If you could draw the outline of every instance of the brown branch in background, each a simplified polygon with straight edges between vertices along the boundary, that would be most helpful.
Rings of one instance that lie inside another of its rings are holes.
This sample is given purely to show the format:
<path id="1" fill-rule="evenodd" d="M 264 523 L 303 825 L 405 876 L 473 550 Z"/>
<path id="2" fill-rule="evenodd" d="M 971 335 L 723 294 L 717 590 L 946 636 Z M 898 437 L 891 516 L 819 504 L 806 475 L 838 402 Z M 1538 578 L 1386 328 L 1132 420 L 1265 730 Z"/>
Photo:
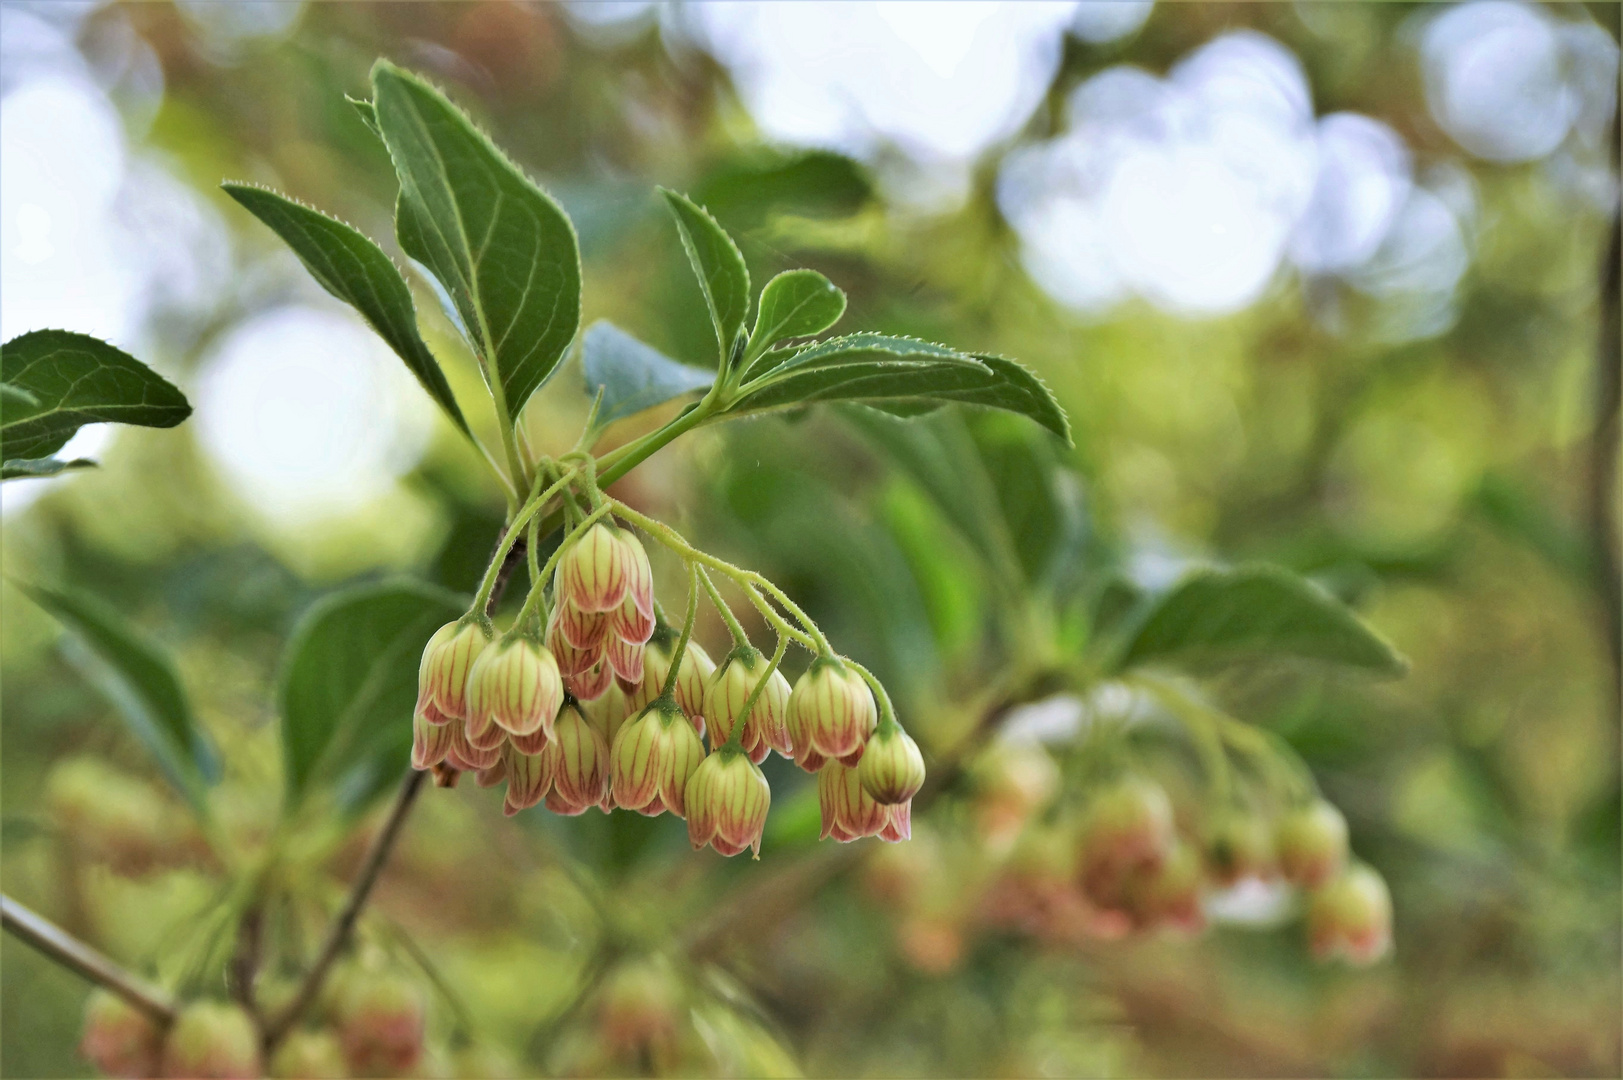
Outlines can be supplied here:
<path id="1" fill-rule="evenodd" d="M 332 965 L 347 945 L 355 924 L 387 860 L 428 773 L 412 770 L 404 778 L 382 828 L 374 839 L 345 903 L 330 929 L 316 960 L 287 1006 L 266 1024 L 261 1038 L 267 1051 L 275 1047 L 316 999 Z"/>
<path id="2" fill-rule="evenodd" d="M 1600 315 L 1596 368 L 1596 418 L 1589 449 L 1588 513 L 1612 679 L 1612 717 L 1623 714 L 1623 574 L 1620 570 L 1618 507 L 1618 476 L 1623 396 L 1623 344 L 1620 340 L 1620 261 L 1623 257 L 1620 247 L 1620 220 L 1615 210 L 1601 278 Z"/>
<path id="3" fill-rule="evenodd" d="M 126 970 L 98 951 L 13 899 L 0 894 L 0 926 L 53 960 L 113 992 L 160 1024 L 167 1025 L 175 1019 L 176 1005 L 165 992 Z"/>
<path id="4" fill-rule="evenodd" d="M 316 999 L 334 962 L 347 946 L 355 925 L 404 825 L 406 819 L 430 773 L 410 770 L 403 779 L 383 826 L 375 838 L 342 909 L 331 927 L 314 964 L 306 974 L 293 998 L 262 1030 L 262 1041 L 267 1054 L 282 1040 Z M 514 569 L 526 559 L 526 544 L 522 538 L 513 544 L 503 562 L 486 606 L 486 616 L 493 614 L 508 585 Z M 454 771 L 447 779 L 435 774 L 442 786 L 454 786 Z M 506 533 L 497 536 L 498 546 Z"/>
<path id="5" fill-rule="evenodd" d="M 263 946 L 264 912 L 262 906 L 254 905 L 245 912 L 238 927 L 236 948 L 227 970 L 228 987 L 231 997 L 258 1021 L 259 1011 L 255 987 Z"/>

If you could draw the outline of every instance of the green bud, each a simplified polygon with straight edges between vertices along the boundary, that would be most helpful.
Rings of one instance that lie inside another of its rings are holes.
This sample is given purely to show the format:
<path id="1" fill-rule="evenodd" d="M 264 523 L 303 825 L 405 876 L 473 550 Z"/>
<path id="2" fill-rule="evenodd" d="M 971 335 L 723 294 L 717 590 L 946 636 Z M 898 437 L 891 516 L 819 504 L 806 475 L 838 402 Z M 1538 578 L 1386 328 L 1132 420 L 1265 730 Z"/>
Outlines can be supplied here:
<path id="1" fill-rule="evenodd" d="M 484 629 L 473 621 L 447 623 L 436 631 L 424 648 L 419 669 L 419 693 L 414 713 L 430 723 L 437 725 L 467 718 L 466 695 L 469 672 L 475 660 L 485 649 L 489 641 Z"/>
<path id="2" fill-rule="evenodd" d="M 399 975 L 359 972 L 347 981 L 337 1005 L 339 1037 L 348 1067 L 357 1074 L 396 1077 L 406 1075 L 417 1063 L 422 1054 L 425 1023 L 425 1002 L 423 993 L 415 983 Z"/>
<path id="3" fill-rule="evenodd" d="M 1307 923 L 1310 948 L 1317 959 L 1339 958 L 1356 965 L 1367 965 L 1383 957 L 1391 946 L 1392 904 L 1386 883 L 1376 871 L 1364 865 L 1354 865 L 1314 892 L 1309 901 Z"/>
<path id="4" fill-rule="evenodd" d="M 563 682 L 555 659 L 547 648 L 525 638 L 517 638 L 494 644 L 480 653 L 470 669 L 467 698 L 467 728 L 469 740 L 476 746 L 481 745 L 493 725 L 498 729 L 496 743 L 507 734 L 528 735 L 543 730 L 551 737 L 553 724 L 563 701 Z"/>
<path id="5" fill-rule="evenodd" d="M 893 725 L 879 730 L 869 739 L 857 769 L 862 788 L 878 803 L 890 805 L 908 802 L 921 787 L 925 778 L 925 768 L 921 753 L 915 741 L 899 727 Z"/>
<path id="6" fill-rule="evenodd" d="M 1275 875 L 1274 842 L 1271 828 L 1264 819 L 1253 813 L 1230 810 L 1216 815 L 1208 827 L 1205 849 L 1207 871 L 1215 883 L 1228 888 L 1244 878 L 1266 879 Z"/>
<path id="7" fill-rule="evenodd" d="M 796 717 L 791 730 L 799 732 L 811 751 L 823 757 L 842 760 L 847 766 L 855 766 L 869 737 L 877 726 L 877 707 L 869 687 L 860 674 L 835 657 L 816 659 L 795 685 L 789 704 L 789 713 Z M 802 747 L 795 743 L 796 759 L 800 760 Z"/>
<path id="8" fill-rule="evenodd" d="M 731 653 L 708 681 L 702 710 L 709 732 L 712 749 L 717 749 L 729 741 L 738 717 L 768 666 L 766 658 L 754 648 L 740 648 Z M 774 669 L 750 713 L 739 741 L 752 762 L 760 763 L 774 747 L 787 754 L 789 745 L 784 722 L 792 690 L 781 672 Z"/>
<path id="9" fill-rule="evenodd" d="M 332 1032 L 326 1030 L 314 1031 L 307 1030 L 290 1033 L 272 1056 L 269 1076 L 291 1080 L 342 1080 L 350 1074 L 338 1040 Z"/>
<path id="10" fill-rule="evenodd" d="M 163 1076 L 195 1080 L 251 1080 L 261 1074 L 258 1035 L 250 1016 L 238 1006 L 221 1002 L 203 1001 L 186 1006 L 175 1019 L 165 1039 L 163 1053 Z"/>
<path id="11" fill-rule="evenodd" d="M 1346 863 L 1348 851 L 1348 831 L 1345 819 L 1338 809 L 1322 798 L 1304 807 L 1289 812 L 1280 821 L 1274 835 L 1280 868 L 1287 880 L 1304 888 L 1316 888 L 1335 877 Z"/>
<path id="12" fill-rule="evenodd" d="M 722 750 L 707 756 L 689 781 L 685 796 L 690 840 L 695 851 L 709 844 L 719 853 L 730 856 L 749 848 L 757 859 L 770 801 L 770 788 L 758 766 L 744 753 L 734 750 Z"/>
<path id="13" fill-rule="evenodd" d="M 163 1041 L 161 1032 L 148 1016 L 121 998 L 105 990 L 97 989 L 87 999 L 79 1053 L 107 1076 L 139 1080 L 156 1075 L 161 1058 Z"/>

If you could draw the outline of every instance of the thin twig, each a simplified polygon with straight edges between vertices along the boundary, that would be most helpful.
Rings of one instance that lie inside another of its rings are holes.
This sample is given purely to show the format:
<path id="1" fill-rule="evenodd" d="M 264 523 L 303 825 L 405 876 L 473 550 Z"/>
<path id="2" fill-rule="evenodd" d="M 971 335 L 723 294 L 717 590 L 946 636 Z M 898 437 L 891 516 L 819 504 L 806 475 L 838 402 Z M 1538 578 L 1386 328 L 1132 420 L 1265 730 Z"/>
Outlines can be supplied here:
<path id="1" fill-rule="evenodd" d="M 428 773 L 412 770 L 404 778 L 382 828 L 376 836 L 342 909 L 332 925 L 315 962 L 287 1006 L 265 1025 L 262 1042 L 267 1050 L 274 1048 L 315 1000 L 332 966 L 349 941 L 355 924 L 371 893 Z"/>
<path id="2" fill-rule="evenodd" d="M 167 993 L 123 968 L 81 940 L 9 897 L 0 895 L 0 926 L 55 961 L 115 993 L 162 1025 L 172 1023 L 177 1008 Z"/>
<path id="3" fill-rule="evenodd" d="M 335 960 L 347 945 L 353 929 L 388 858 L 429 772 L 412 770 L 404 777 L 382 829 L 375 838 L 355 882 L 317 957 L 293 998 L 263 1029 L 262 1042 L 267 1051 L 273 1049 L 286 1035 L 315 1000 Z M 494 612 L 508 584 L 512 569 L 525 559 L 525 544 L 521 537 L 508 551 L 486 605 L 486 616 Z M 499 546 L 506 532 L 496 540 Z"/>

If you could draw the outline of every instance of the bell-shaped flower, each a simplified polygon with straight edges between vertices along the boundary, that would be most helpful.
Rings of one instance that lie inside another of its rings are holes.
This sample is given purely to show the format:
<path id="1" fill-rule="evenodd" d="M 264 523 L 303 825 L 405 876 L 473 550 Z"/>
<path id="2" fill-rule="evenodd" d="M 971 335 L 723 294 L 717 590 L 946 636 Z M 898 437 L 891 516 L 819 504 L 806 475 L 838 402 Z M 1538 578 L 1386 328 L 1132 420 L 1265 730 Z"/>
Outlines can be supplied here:
<path id="1" fill-rule="evenodd" d="M 1346 864 L 1348 852 L 1348 830 L 1345 818 L 1335 806 L 1320 799 L 1284 814 L 1276 827 L 1275 840 L 1280 870 L 1288 881 L 1307 889 L 1316 888 L 1334 879 Z"/>
<path id="2" fill-rule="evenodd" d="M 413 768 L 420 771 L 429 769 L 445 760 L 448 752 L 455 741 L 456 732 L 463 726 L 461 722 L 439 724 L 430 722 L 420 710 L 413 716 L 413 739 L 411 761 Z"/>
<path id="3" fill-rule="evenodd" d="M 1310 947 L 1315 957 L 1321 959 L 1341 958 L 1355 965 L 1369 964 L 1381 958 L 1390 949 L 1392 928 L 1392 903 L 1386 883 L 1376 871 L 1362 864 L 1347 868 L 1337 877 L 1314 892 L 1309 902 L 1307 924 Z"/>
<path id="4" fill-rule="evenodd" d="M 704 747 L 691 725 L 676 711 L 654 706 L 648 708 L 621 729 L 612 748 L 610 774 L 614 803 L 652 817 L 668 810 L 681 816 L 685 813 L 684 796 L 688 780 L 704 756 Z"/>
<path id="5" fill-rule="evenodd" d="M 435 725 L 466 717 L 465 695 L 470 667 L 490 642 L 484 629 L 472 619 L 445 624 L 433 634 L 424 649 L 419 667 L 419 692 L 414 713 Z"/>
<path id="6" fill-rule="evenodd" d="M 818 772 L 818 791 L 822 820 L 822 838 L 832 837 L 841 842 L 849 842 L 860 838 L 879 835 L 886 827 L 893 824 L 891 808 L 876 802 L 862 787 L 857 770 L 832 760 Z"/>
<path id="7" fill-rule="evenodd" d="M 789 704 L 789 713 L 798 715 L 791 729 L 799 731 L 811 750 L 824 757 L 840 760 L 848 766 L 855 766 L 860 759 L 864 746 L 877 725 L 877 707 L 871 690 L 858 672 L 834 657 L 821 657 L 815 660 L 795 685 Z M 800 760 L 801 744 L 795 743 L 796 759 Z"/>
<path id="8" fill-rule="evenodd" d="M 768 662 L 759 651 L 748 647 L 734 649 L 711 677 L 707 685 L 703 710 L 712 748 L 719 748 L 731 738 L 734 726 L 745 704 L 765 674 Z M 785 722 L 791 690 L 787 680 L 774 668 L 744 723 L 740 742 L 752 762 L 759 764 L 773 747 L 782 748 L 788 744 Z"/>
<path id="9" fill-rule="evenodd" d="M 553 723 L 563 700 L 563 685 L 558 666 L 550 650 L 534 641 L 521 637 L 498 643 L 482 652 L 469 671 L 468 700 L 468 739 L 476 748 L 485 745 L 489 727 L 494 724 L 505 734 L 528 735 L 543 729 L 550 736 Z"/>
<path id="10" fill-rule="evenodd" d="M 609 780 L 609 748 L 603 738 L 577 708 L 565 707 L 555 727 L 553 788 L 546 798 L 547 809 L 566 815 L 578 815 L 590 807 L 601 803 Z"/>
<path id="11" fill-rule="evenodd" d="M 502 750 L 502 764 L 505 768 L 507 785 L 504 802 L 504 812 L 510 816 L 541 802 L 553 785 L 557 766 L 557 755 L 554 744 L 550 744 L 538 754 L 525 754 L 509 745 Z"/>
<path id="12" fill-rule="evenodd" d="M 869 739 L 857 769 L 863 789 L 880 804 L 893 805 L 909 802 L 922 786 L 925 778 L 925 768 L 921 753 L 915 741 L 893 722 L 881 728 Z"/>
<path id="13" fill-rule="evenodd" d="M 709 843 L 719 853 L 729 856 L 739 854 L 748 847 L 757 858 L 770 802 L 770 788 L 759 767 L 743 753 L 733 749 L 723 749 L 708 756 L 693 774 L 686 791 L 687 818 L 690 840 L 695 851 Z"/>

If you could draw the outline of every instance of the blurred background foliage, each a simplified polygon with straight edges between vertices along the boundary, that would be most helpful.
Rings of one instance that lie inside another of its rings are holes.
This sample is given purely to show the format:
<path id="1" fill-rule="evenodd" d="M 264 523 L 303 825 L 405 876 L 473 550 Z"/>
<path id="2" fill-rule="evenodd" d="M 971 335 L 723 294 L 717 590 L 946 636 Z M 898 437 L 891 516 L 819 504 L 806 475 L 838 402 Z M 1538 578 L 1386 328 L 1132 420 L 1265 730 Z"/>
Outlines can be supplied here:
<path id="1" fill-rule="evenodd" d="M 6 486 L 5 575 L 90 588 L 170 647 L 224 763 L 222 814 L 245 843 L 263 832 L 279 798 L 272 693 L 281 643 L 308 604 L 341 583 L 399 572 L 471 591 L 502 519 L 500 492 L 386 353 L 215 187 L 225 177 L 269 183 L 387 239 L 395 184 L 382 150 L 345 103 L 378 55 L 431 74 L 563 203 L 581 230 L 587 320 L 607 316 L 675 357 L 700 363 L 712 334 L 653 184 L 689 191 L 737 237 L 756 281 L 796 264 L 821 269 L 852 298 L 845 323 L 1017 357 L 1040 372 L 1072 415 L 1075 452 L 1004 416 L 907 429 L 938 442 L 909 458 L 893 426 L 831 410 L 700 431 L 628 476 L 616 494 L 786 586 L 844 649 L 883 678 L 928 755 L 972 729 L 997 675 L 1029 648 L 1081 648 L 1136 596 L 1205 561 L 1271 560 L 1311 576 L 1356 607 L 1413 662 L 1408 678 L 1386 683 L 1283 662 L 1226 669 L 1210 689 L 1227 710 L 1288 740 L 1350 820 L 1355 848 L 1392 883 L 1395 957 L 1362 972 L 1312 965 L 1295 926 L 1218 925 L 1199 941 L 1058 939 L 988 925 L 978 906 L 1051 777 L 989 753 L 918 821 L 913 843 L 874 851 L 808 847 L 816 799 L 782 762 L 761 863 L 688 854 L 679 820 L 497 814 L 498 798 L 470 784 L 426 796 L 382 885 L 367 949 L 421 943 L 439 984 L 428 1075 L 667 1071 L 740 1075 L 1615 1075 L 1620 1067 L 1619 768 L 1615 563 L 1596 532 L 1618 495 L 1595 417 L 1616 394 L 1616 337 L 1597 361 L 1614 177 L 1617 5 L 1047 4 L 921 15 L 925 5 L 801 5 L 801 16 L 730 5 L 458 3 L 5 4 L 3 19 L 4 337 L 47 324 L 104 335 L 180 382 L 199 410 L 178 432 L 123 431 L 94 472 Z M 137 966 L 208 905 L 211 871 L 176 802 L 81 672 L 90 661 L 8 582 L 1 621 L 4 889 Z M 0 1068 L 7 1076 L 71 1076 L 84 985 L 5 939 Z M 983 459 L 1020 565 L 990 566 L 929 489 L 934 468 L 976 521 L 961 453 Z M 569 370 L 528 411 L 532 443 L 555 454 L 572 444 L 586 408 Z M 478 375 L 422 287 L 425 332 L 461 387 Z M 1118 709 L 1108 684 L 1048 711 Z M 358 836 L 332 862 L 334 893 L 365 845 Z M 719 656 L 726 630 L 713 620 L 698 635 Z"/>

